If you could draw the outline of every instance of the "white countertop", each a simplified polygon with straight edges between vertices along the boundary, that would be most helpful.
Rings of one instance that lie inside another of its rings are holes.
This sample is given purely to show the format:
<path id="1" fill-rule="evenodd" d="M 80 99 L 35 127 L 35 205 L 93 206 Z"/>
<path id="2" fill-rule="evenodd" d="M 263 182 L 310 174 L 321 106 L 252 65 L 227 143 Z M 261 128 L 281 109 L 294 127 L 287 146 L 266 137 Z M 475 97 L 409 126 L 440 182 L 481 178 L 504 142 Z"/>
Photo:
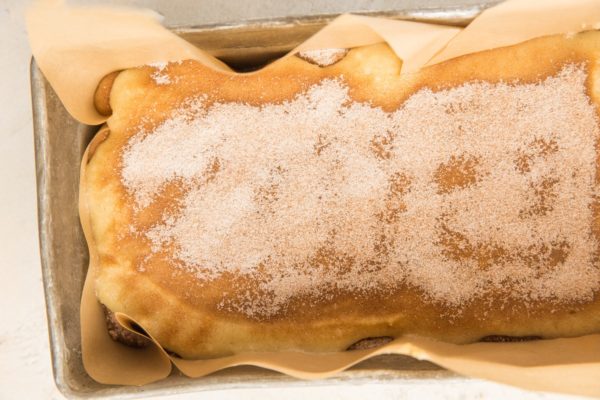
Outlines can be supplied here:
<path id="1" fill-rule="evenodd" d="M 3 322 L 0 326 L 0 399 L 32 399 L 63 398 L 54 384 L 51 367 L 38 245 L 34 156 L 29 77 L 29 63 L 31 55 L 27 42 L 22 13 L 29 1 L 3 0 L 0 9 L 0 106 L 4 111 L 4 117 L 0 118 L 0 274 L 0 317 Z M 392 399 L 417 398 L 443 398 L 454 399 L 477 398 L 503 399 L 512 398 L 547 399 L 567 399 L 563 396 L 533 393 L 483 381 L 475 381 L 467 390 L 457 385 L 449 390 L 447 384 L 443 389 L 434 385 L 412 385 L 409 390 L 404 386 L 393 384 L 374 384 L 355 386 L 324 386 L 317 388 L 288 388 L 221 391 L 191 395 L 177 395 L 169 398 L 236 399 L 242 396 L 249 399 L 312 398 L 334 399 L 338 398 L 353 399 L 371 398 Z M 345 2 L 309 1 L 303 3 L 265 0 L 249 2 L 235 1 L 203 0 L 189 15 L 190 21 L 211 21 L 219 7 L 226 8 L 230 22 L 244 18 L 299 14 L 308 9 L 317 9 L 323 13 L 365 8 L 392 9 L 400 4 L 414 6 L 418 1 L 353 0 Z M 110 1 L 110 3 L 145 4 L 161 11 L 160 0 L 133 1 Z M 436 5 L 466 3 L 458 1 L 437 0 Z M 76 3 L 90 3 L 93 1 L 79 1 Z M 165 12 L 168 24 L 169 14 Z"/>

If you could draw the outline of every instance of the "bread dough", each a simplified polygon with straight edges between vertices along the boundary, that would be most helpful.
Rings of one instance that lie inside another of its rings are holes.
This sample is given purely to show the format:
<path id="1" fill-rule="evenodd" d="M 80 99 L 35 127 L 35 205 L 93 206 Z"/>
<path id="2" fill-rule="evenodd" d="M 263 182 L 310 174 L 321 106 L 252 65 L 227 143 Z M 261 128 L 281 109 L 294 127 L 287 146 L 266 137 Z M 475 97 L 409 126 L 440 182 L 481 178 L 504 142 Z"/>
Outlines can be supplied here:
<path id="1" fill-rule="evenodd" d="M 385 43 L 352 49 L 337 63 L 323 67 L 289 56 L 251 74 L 217 72 L 194 60 L 122 70 L 99 104 L 110 102 L 109 135 L 94 151 L 84 177 L 93 241 L 100 259 L 95 284 L 98 300 L 113 311 L 128 314 L 166 348 L 186 358 L 208 358 L 253 351 L 341 351 L 363 338 L 415 334 L 455 343 L 469 343 L 488 336 L 566 337 L 600 332 L 600 264 L 598 258 L 598 128 L 600 32 L 591 31 L 569 37 L 557 35 L 460 57 L 410 74 L 400 74 L 401 62 Z"/>

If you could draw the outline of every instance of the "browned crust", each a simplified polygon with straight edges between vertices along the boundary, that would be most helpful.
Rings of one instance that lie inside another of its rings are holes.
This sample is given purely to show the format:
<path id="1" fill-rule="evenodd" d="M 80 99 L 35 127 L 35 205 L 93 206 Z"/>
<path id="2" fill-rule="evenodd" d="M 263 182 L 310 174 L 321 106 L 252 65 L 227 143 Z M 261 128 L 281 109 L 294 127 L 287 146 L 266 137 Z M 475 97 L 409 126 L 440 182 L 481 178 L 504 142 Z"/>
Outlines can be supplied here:
<path id="1" fill-rule="evenodd" d="M 347 351 L 362 350 L 366 350 L 380 347 L 386 345 L 395 339 L 389 336 L 383 336 L 381 337 L 371 337 L 359 340 L 347 348 Z M 541 340 L 542 338 L 538 336 L 517 336 L 495 335 L 491 335 L 483 337 L 478 341 L 482 342 L 506 343 L 519 342 L 524 342 L 537 340 Z"/>
<path id="2" fill-rule="evenodd" d="M 347 351 L 362 350 L 366 350 L 374 348 L 380 347 L 394 340 L 394 337 L 385 336 L 380 337 L 371 337 L 359 340 L 347 348 Z"/>
<path id="3" fill-rule="evenodd" d="M 96 109 L 101 115 L 108 116 L 112 114 L 112 109 L 110 103 L 110 93 L 112 89 L 113 84 L 120 71 L 115 71 L 105 76 L 100 82 L 94 94 L 94 105 Z"/>
<path id="4" fill-rule="evenodd" d="M 117 320 L 114 313 L 104 306 L 102 306 L 105 315 L 105 319 L 109 336 L 115 341 L 131 347 L 142 348 L 148 346 L 151 342 L 150 340 L 140 335 L 134 333 L 122 327 Z"/>
<path id="5" fill-rule="evenodd" d="M 495 335 L 491 335 L 482 338 L 479 342 L 494 342 L 498 343 L 519 342 L 524 342 L 538 340 L 543 339 L 539 336 L 513 336 Z"/>

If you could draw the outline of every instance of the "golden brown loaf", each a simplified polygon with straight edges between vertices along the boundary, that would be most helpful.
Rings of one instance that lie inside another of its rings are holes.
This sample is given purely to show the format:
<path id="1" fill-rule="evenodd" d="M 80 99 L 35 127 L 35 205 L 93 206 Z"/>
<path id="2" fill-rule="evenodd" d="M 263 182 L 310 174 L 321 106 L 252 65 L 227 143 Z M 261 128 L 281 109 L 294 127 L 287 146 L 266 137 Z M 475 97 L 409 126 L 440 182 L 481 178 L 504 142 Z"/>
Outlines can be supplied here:
<path id="1" fill-rule="evenodd" d="M 394 337 L 409 333 L 457 343 L 473 342 L 490 335 L 558 337 L 600 332 L 599 182 L 600 33 L 593 31 L 571 36 L 553 36 L 462 57 L 409 74 L 399 75 L 401 63 L 384 43 L 340 52 L 331 61 L 312 63 L 298 57 L 286 57 L 253 74 L 218 73 L 193 60 L 124 70 L 96 94 L 97 105 L 113 115 L 108 119 L 109 135 L 94 151 L 82 178 L 99 265 L 95 283 L 98 300 L 111 310 L 132 316 L 166 348 L 186 358 L 216 357 L 240 352 L 289 350 L 338 351 L 366 337 Z"/>

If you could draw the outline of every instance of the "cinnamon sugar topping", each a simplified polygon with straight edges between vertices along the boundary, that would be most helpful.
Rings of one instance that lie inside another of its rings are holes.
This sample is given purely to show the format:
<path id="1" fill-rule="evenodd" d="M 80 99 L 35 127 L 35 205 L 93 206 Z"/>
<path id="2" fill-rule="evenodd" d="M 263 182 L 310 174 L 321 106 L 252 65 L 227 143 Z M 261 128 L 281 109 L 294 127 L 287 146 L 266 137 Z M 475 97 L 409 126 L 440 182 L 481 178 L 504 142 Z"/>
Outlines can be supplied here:
<path id="1" fill-rule="evenodd" d="M 344 48 L 329 48 L 325 49 L 309 50 L 298 52 L 297 56 L 304 60 L 317 65 L 321 67 L 326 67 L 332 65 L 336 63 L 345 57 L 349 50 Z"/>
<path id="2" fill-rule="evenodd" d="M 582 66 L 567 65 L 558 74 L 533 84 L 475 82 L 439 92 L 423 89 L 412 95 L 397 111 L 391 113 L 351 100 L 343 80 L 325 80 L 287 102 L 256 107 L 237 103 L 205 105 L 202 98 L 189 100 L 194 107 L 179 111 L 152 132 L 141 132 L 132 138 L 123 153 L 122 182 L 141 208 L 153 203 L 154 195 L 173 179 L 181 180 L 187 189 L 179 210 L 164 211 L 163 219 L 143 233 L 155 252 L 173 251 L 174 268 L 183 268 L 206 282 L 228 273 L 251 278 L 255 285 L 223 297 L 221 307 L 257 318 L 277 314 L 295 297 L 325 301 L 340 291 L 362 294 L 407 285 L 422 291 L 424 299 L 459 308 L 492 292 L 527 303 L 540 300 L 566 303 L 588 301 L 600 287 L 600 270 L 595 256 L 598 243 L 592 232 L 592 208 L 596 194 L 596 142 L 600 133 L 594 108 L 585 92 L 586 73 Z"/>
<path id="3" fill-rule="evenodd" d="M 154 81 L 157 85 L 166 85 L 171 83 L 170 77 L 164 71 L 168 64 L 167 62 L 160 62 L 151 64 L 148 65 L 156 69 L 151 76 Z"/>

